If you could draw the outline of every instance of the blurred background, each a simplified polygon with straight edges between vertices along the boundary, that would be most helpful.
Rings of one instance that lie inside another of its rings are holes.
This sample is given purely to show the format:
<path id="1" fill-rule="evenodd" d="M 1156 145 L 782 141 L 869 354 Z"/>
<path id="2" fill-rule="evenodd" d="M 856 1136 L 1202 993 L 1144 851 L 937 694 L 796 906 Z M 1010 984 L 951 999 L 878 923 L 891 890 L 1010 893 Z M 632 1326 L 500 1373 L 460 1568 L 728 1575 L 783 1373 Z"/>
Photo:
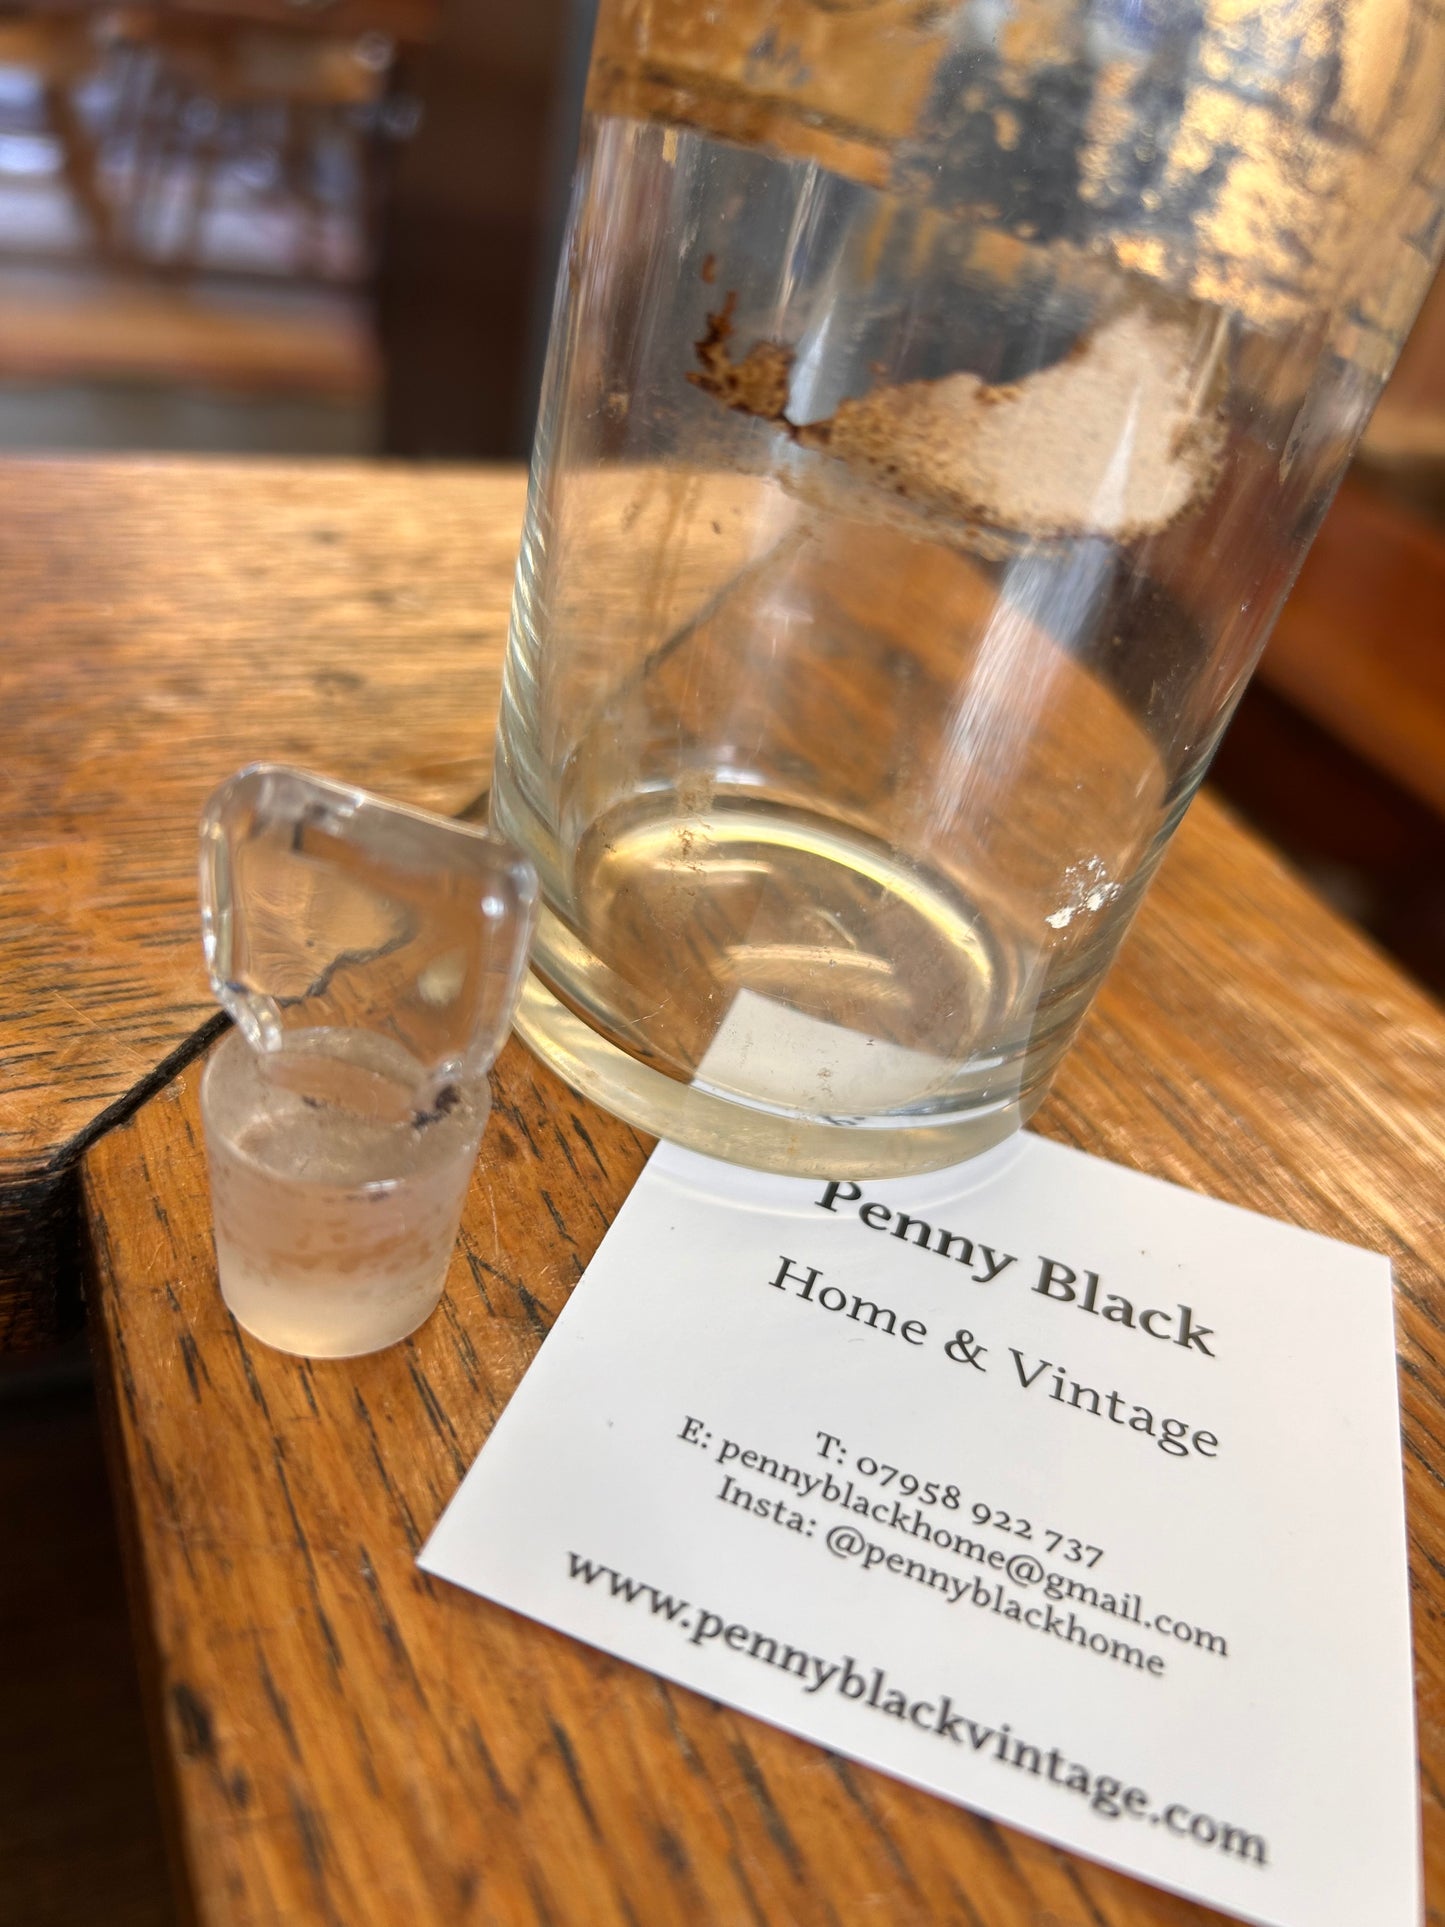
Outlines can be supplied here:
<path id="1" fill-rule="evenodd" d="M 52 5 L 0 10 L 0 453 L 97 451 L 521 460 L 528 451 L 594 7 L 586 0 L 173 0 L 155 8 Z M 1432 295 L 1214 769 L 1213 785 L 1328 898 L 1438 996 L 1445 984 L 1445 282 Z M 84 1349 L 0 1372 L 0 1927 L 149 1927 L 174 1920 Z"/>
<path id="2" fill-rule="evenodd" d="M 435 0 L 175 0 L 159 8 L 49 5 L 0 12 L 0 446 L 453 457 L 522 455 L 528 442 L 545 295 L 573 147 L 592 13 L 585 0 L 460 0 L 446 10 Z"/>

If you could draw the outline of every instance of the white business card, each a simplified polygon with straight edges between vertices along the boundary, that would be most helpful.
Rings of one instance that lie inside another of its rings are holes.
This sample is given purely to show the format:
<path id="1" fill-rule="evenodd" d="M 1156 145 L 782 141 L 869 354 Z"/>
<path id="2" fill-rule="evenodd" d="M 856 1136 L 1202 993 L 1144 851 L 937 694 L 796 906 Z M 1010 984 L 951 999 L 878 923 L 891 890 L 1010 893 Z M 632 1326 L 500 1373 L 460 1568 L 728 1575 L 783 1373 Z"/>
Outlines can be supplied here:
<path id="1" fill-rule="evenodd" d="M 768 1177 L 660 1146 L 422 1555 L 425 1569 L 672 1679 L 966 1805 L 1246 1919 L 1288 1927 L 1414 1927 L 1420 1916 L 1418 1813 L 1401 1466 L 1390 1273 L 1386 1260 L 1025 1135 L 966 1165 L 910 1180 L 849 1182 Z"/>

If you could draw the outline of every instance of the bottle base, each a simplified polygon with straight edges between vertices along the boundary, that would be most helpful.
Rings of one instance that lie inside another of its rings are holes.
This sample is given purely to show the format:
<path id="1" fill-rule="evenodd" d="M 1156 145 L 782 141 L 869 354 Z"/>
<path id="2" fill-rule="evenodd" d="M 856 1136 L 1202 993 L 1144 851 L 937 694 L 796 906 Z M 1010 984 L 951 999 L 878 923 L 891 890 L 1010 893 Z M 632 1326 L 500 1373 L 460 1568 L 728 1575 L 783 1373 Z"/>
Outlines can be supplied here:
<path id="1" fill-rule="evenodd" d="M 532 971 L 526 979 L 515 1021 L 517 1031 L 539 1058 L 571 1087 L 631 1125 L 699 1153 L 756 1169 L 800 1177 L 879 1178 L 927 1172 L 961 1162 L 992 1148 L 1022 1127 L 1043 1096 L 1043 1088 L 945 1117 L 903 1117 L 887 1124 L 846 1124 L 799 1117 L 743 1103 L 666 1076 L 619 1049 L 566 1007 Z"/>

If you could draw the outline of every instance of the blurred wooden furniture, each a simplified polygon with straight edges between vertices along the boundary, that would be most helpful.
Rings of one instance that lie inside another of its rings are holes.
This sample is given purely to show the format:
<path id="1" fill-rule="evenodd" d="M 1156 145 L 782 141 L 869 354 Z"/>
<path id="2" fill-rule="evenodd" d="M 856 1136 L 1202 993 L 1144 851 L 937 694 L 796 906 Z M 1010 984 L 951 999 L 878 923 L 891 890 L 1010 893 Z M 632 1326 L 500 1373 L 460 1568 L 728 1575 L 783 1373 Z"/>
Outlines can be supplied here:
<path id="1" fill-rule="evenodd" d="M 272 436 L 364 447 L 373 440 L 382 373 L 368 293 L 385 151 L 417 106 L 391 84 L 398 51 L 435 31 L 432 0 L 376 1 L 317 14 L 285 7 L 279 25 L 260 10 L 91 7 L 0 17 L 0 63 L 15 70 L 0 109 L 0 130 L 21 162 L 0 172 L 0 375 L 7 433 L 29 439 L 171 442 L 209 437 L 237 447 L 265 441 L 266 430 L 236 406 L 236 398 L 260 398 L 273 413 Z"/>
<path id="2" fill-rule="evenodd" d="M 1353 751 L 1445 818 L 1445 531 L 1351 477 L 1337 496 L 1268 646 L 1259 671 L 1262 680 Z"/>
<path id="3" fill-rule="evenodd" d="M 63 277 L 12 277 L 0 302 L 0 380 L 30 384 L 107 382 L 148 383 L 160 389 L 200 389 L 212 394 L 300 398 L 361 405 L 376 393 L 381 377 L 379 353 L 362 309 L 338 298 L 264 306 L 199 292 L 189 287 L 84 271 Z"/>
<path id="4" fill-rule="evenodd" d="M 1437 997 L 1445 997 L 1445 530 L 1409 499 L 1381 483 L 1378 469 L 1358 467 L 1341 488 L 1221 747 L 1210 781 L 1279 850 Z"/>
<path id="5" fill-rule="evenodd" d="M 1445 512 L 1445 275 L 1441 273 L 1428 294 L 1387 387 L 1367 429 L 1360 452 L 1361 464 L 1437 514 Z"/>
<path id="6" fill-rule="evenodd" d="M 542 355 L 574 158 L 593 0 L 529 0 L 527 5 L 458 4 L 448 10 L 441 38 L 406 66 L 406 78 L 426 110 L 415 135 L 396 150 L 384 199 L 378 252 L 377 313 L 385 360 L 384 447 L 391 453 L 430 459 L 529 455 Z"/>
<path id="7" fill-rule="evenodd" d="M 65 179 L 73 198 L 94 239 L 103 250 L 108 246 L 109 210 L 97 176 L 95 147 L 75 108 L 71 89 L 96 66 L 97 49 L 86 18 L 78 13 L 46 13 L 0 16 L 0 66 L 19 69 L 32 74 L 40 87 L 45 121 L 60 143 Z"/>
<path id="8" fill-rule="evenodd" d="M 255 178 L 257 206 L 290 203 L 299 216 L 289 262 L 292 273 L 355 280 L 364 272 L 369 247 L 359 245 L 351 268 L 331 261 L 326 234 L 330 209 L 317 184 L 323 167 L 351 176 L 351 216 L 361 237 L 369 226 L 367 146 L 397 47 L 392 37 L 375 25 L 351 36 L 274 27 L 203 12 L 177 14 L 133 9 L 111 16 L 106 57 L 116 77 L 115 101 L 102 139 L 118 159 L 109 206 L 108 239 L 113 250 L 139 260 L 199 266 L 207 259 L 207 226 L 224 179 L 244 164 Z"/>
<path id="9" fill-rule="evenodd" d="M 385 33 L 403 45 L 421 45 L 438 36 L 442 0 L 168 0 L 165 11 L 192 19 L 231 22 L 241 21 L 323 31 L 329 34 Z"/>
<path id="10" fill-rule="evenodd" d="M 71 197 L 87 229 L 94 259 L 188 268 L 236 266 L 216 228 L 214 203 L 224 186 L 234 198 L 242 177 L 251 204 L 244 217 L 255 227 L 292 204 L 302 216 L 292 245 L 282 248 L 268 270 L 355 280 L 364 264 L 356 243 L 339 249 L 359 256 L 348 272 L 329 229 L 351 216 L 365 229 L 372 147 L 388 116 L 382 102 L 399 46 L 423 44 L 436 30 L 432 0 L 339 0 L 336 8 L 304 6 L 76 7 L 0 19 L 0 61 L 30 76 L 38 98 L 30 107 L 30 127 L 57 143 Z M 260 237 L 247 241 L 251 271 L 266 271 L 267 245 Z"/>
<path id="11" fill-rule="evenodd" d="M 510 1046 L 496 1072 L 497 1108 L 442 1309 L 411 1342 L 371 1359 L 314 1366 L 253 1346 L 224 1313 L 214 1283 L 193 1066 L 165 1081 L 207 1035 L 191 881 L 195 813 L 210 784 L 245 758 L 268 754 L 317 763 L 438 808 L 458 808 L 481 788 L 522 492 L 518 474 L 88 463 L 0 467 L 0 530 L 11 584 L 0 778 L 12 832 L 0 860 L 12 997 L 1 1179 L 7 1209 L 82 1148 L 91 1312 L 185 1879 L 197 1919 L 221 1927 L 288 1921 L 516 1922 L 946 1920 L 1000 1927 L 1184 1927 L 1213 1915 L 859 1768 L 421 1575 L 412 1560 L 636 1176 L 648 1146 Z M 1438 1173 L 1445 1146 L 1445 1018 L 1205 797 L 1193 810 L 1038 1126 L 1083 1148 L 1389 1253 L 1397 1272 L 1430 1896 L 1445 1908 L 1445 1589 Z M 10 1279 L 10 1319 L 36 1327 L 34 1266 Z"/>

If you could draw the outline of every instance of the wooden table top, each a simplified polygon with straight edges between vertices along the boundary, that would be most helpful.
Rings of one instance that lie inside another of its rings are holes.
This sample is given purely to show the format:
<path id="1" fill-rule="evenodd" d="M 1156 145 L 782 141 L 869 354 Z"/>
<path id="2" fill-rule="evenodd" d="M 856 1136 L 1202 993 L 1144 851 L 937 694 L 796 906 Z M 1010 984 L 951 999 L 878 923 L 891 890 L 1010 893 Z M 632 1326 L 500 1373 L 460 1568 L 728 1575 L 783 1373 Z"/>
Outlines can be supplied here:
<path id="1" fill-rule="evenodd" d="M 164 1083 L 205 1013 L 191 871 L 195 814 L 212 784 L 244 759 L 285 755 L 444 809 L 462 806 L 482 785 L 520 501 L 518 476 L 335 467 L 63 463 L 0 468 L 10 618 L 30 657 L 4 656 L 7 805 L 23 827 L 0 855 L 6 897 L 38 925 L 34 945 L 6 952 L 34 1028 L 2 1143 L 9 1176 L 54 1172 L 57 1144 L 82 1148 L 92 1322 L 146 1656 L 191 1904 L 207 1927 L 357 1923 L 956 1922 L 982 1927 L 1180 1927 L 1218 1917 L 857 1766 L 427 1577 L 413 1560 L 641 1168 L 647 1142 L 563 1087 L 514 1042 L 496 1067 L 496 1106 L 441 1309 L 413 1340 L 370 1359 L 315 1365 L 266 1351 L 237 1330 L 216 1290 L 193 1066 Z M 1445 1566 L 1440 1169 L 1445 1143 L 1445 1018 L 1206 797 L 1193 810 L 1037 1125 L 1047 1136 L 1390 1255 L 1397 1271 L 1430 1918 L 1445 1915 Z"/>
<path id="2" fill-rule="evenodd" d="M 215 1012 L 202 969 L 195 881 L 196 820 L 210 789 L 244 762 L 262 757 L 314 765 L 443 813 L 459 811 L 485 786 L 524 483 L 518 470 L 413 472 L 378 464 L 140 461 L 131 459 L 0 462 L 0 916 L 5 994 L 0 1035 L 0 1350 L 44 1342 L 75 1321 L 76 1160 L 84 1144 L 168 1075 Z"/>

